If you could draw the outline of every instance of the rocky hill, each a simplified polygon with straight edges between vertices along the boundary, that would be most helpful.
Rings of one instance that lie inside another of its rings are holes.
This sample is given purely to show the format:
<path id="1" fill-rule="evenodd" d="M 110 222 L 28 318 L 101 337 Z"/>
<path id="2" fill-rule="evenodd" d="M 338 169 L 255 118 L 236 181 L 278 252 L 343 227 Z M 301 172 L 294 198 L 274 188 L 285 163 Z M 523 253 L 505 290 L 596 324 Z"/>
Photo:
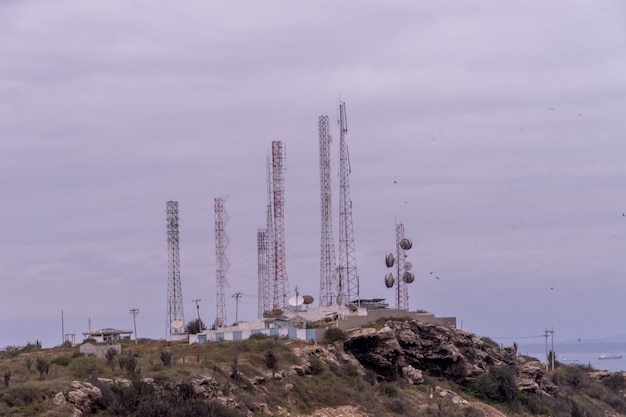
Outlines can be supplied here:
<path id="1" fill-rule="evenodd" d="M 5 385 L 0 391 L 0 415 L 89 416 L 317 416 L 464 416 L 468 417 L 516 415 L 589 416 L 617 416 L 626 413 L 623 375 L 596 371 L 584 367 L 559 365 L 555 371 L 546 372 L 542 364 L 534 359 L 519 356 L 513 347 L 501 347 L 491 341 L 460 330 L 409 320 L 389 320 L 370 327 L 356 329 L 346 334 L 336 329 L 328 332 L 328 342 L 317 344 L 267 338 L 189 346 L 156 342 L 124 346 L 122 356 L 103 359 L 79 357 L 75 348 L 6 353 L 0 362 L 5 374 Z M 28 364 L 47 362 L 51 365 L 48 372 L 34 372 Z"/>

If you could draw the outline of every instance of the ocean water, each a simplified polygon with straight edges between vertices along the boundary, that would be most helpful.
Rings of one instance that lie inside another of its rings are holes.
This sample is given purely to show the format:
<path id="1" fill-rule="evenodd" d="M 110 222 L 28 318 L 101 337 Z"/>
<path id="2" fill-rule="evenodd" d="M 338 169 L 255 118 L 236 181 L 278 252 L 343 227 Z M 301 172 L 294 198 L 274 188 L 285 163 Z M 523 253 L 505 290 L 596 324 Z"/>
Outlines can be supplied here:
<path id="1" fill-rule="evenodd" d="M 554 349 L 556 356 L 556 360 L 564 364 L 570 364 L 589 365 L 598 370 L 603 370 L 615 372 L 620 371 L 626 371 L 626 343 L 621 342 L 595 343 L 573 342 L 557 344 L 555 341 Z M 524 345 L 520 343 L 517 353 L 537 358 L 544 363 L 546 359 L 546 353 L 545 344 Z M 603 352 L 607 355 L 622 355 L 621 359 L 598 359 Z M 547 350 L 551 349 L 550 343 Z"/>

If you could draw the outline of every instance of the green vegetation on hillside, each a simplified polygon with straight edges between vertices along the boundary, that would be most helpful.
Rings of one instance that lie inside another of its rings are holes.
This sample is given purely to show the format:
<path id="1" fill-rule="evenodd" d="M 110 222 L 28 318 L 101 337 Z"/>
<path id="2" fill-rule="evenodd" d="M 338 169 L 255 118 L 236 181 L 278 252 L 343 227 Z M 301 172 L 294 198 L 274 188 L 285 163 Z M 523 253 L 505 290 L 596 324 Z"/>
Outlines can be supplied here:
<path id="1" fill-rule="evenodd" d="M 347 405 L 357 406 L 371 416 L 430 416 L 485 417 L 485 403 L 508 415 L 533 416 L 543 415 L 600 417 L 612 413 L 626 414 L 624 378 L 621 373 L 598 374 L 588 367 L 560 365 L 546 376 L 559 392 L 551 396 L 518 390 L 514 366 L 494 367 L 485 373 L 478 373 L 468 382 L 461 384 L 424 373 L 424 383 L 413 385 L 402 377 L 389 381 L 362 367 L 343 353 L 337 354 L 347 334 L 338 330 L 327 335 L 326 349 L 305 342 L 257 336 L 245 341 L 219 342 L 196 345 L 158 341 L 143 341 L 137 345 L 126 343 L 120 355 L 110 348 L 103 359 L 81 356 L 77 347 L 43 349 L 30 343 L 27 349 L 12 349 L 0 353 L 0 368 L 4 376 L 4 384 L 0 389 L 0 416 L 65 416 L 71 414 L 72 406 L 68 403 L 56 406 L 52 400 L 59 391 L 67 397 L 73 380 L 88 381 L 101 390 L 103 396 L 91 404 L 90 414 L 97 416 L 241 416 L 251 410 L 255 416 L 267 415 L 266 410 L 276 414 L 280 408 L 301 415 L 320 408 Z M 212 380 L 221 396 L 230 398 L 228 407 L 216 397 L 199 398 L 193 382 L 201 378 Z"/>

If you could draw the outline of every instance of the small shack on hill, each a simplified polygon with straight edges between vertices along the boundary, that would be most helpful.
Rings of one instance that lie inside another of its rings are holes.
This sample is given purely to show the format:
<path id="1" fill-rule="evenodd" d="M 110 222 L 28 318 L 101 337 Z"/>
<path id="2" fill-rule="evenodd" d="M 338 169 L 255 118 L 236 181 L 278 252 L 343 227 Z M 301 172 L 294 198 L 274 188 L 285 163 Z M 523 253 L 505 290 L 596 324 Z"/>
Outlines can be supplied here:
<path id="1" fill-rule="evenodd" d="M 106 357 L 106 352 L 110 349 L 115 349 L 118 356 L 121 355 L 121 345 L 117 344 L 112 345 L 108 344 L 104 345 L 99 345 L 88 342 L 83 344 L 79 347 L 79 351 L 82 355 L 87 356 L 91 356 L 103 359 Z"/>

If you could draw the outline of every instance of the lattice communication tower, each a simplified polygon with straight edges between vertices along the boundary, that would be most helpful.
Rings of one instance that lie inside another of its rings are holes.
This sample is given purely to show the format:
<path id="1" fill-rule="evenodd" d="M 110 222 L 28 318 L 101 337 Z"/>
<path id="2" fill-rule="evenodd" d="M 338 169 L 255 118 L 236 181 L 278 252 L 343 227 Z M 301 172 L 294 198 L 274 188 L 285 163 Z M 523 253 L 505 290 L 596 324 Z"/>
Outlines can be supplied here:
<path id="1" fill-rule="evenodd" d="M 272 176 L 272 160 L 269 153 L 266 158 L 267 201 L 266 212 L 266 229 L 259 229 L 261 235 L 257 234 L 258 264 L 259 278 L 258 289 L 258 310 L 259 318 L 272 316 L 274 308 L 274 289 L 275 267 L 274 220 Z"/>
<path id="2" fill-rule="evenodd" d="M 269 281 L 269 260 L 268 253 L 270 244 L 267 229 L 258 229 L 257 234 L 258 266 L 258 318 L 263 318 L 271 309 L 271 297 Z"/>
<path id="3" fill-rule="evenodd" d="M 346 141 L 347 126 L 345 102 L 340 102 L 339 109 L 340 147 L 340 167 L 339 171 L 340 185 L 339 218 L 339 240 L 338 285 L 337 304 L 345 304 L 356 301 L 360 304 L 359 279 L 357 272 L 356 261 L 356 252 L 355 248 L 352 215 L 352 202 L 350 192 L 349 176 L 351 172 L 348 149 Z"/>
<path id="4" fill-rule="evenodd" d="M 330 166 L 331 152 L 331 146 L 332 139 L 329 128 L 329 116 L 323 115 L 318 119 L 320 163 L 321 218 L 321 246 L 320 269 L 320 287 L 319 306 L 328 306 L 332 305 L 336 302 L 335 293 L 338 284 L 335 252 L 332 223 L 332 209 L 331 170 Z"/>
<path id="5" fill-rule="evenodd" d="M 402 243 L 405 238 L 404 233 L 404 226 L 402 222 L 396 225 L 396 238 L 397 260 L 397 278 L 398 276 L 396 292 L 396 309 L 409 311 L 409 299 L 406 275 L 407 271 L 406 253 Z"/>
<path id="6" fill-rule="evenodd" d="M 284 206 L 285 202 L 284 195 L 285 188 L 284 175 L 286 170 L 285 163 L 286 158 L 285 153 L 285 149 L 281 141 L 272 141 L 272 175 L 273 213 L 274 233 L 273 237 L 274 249 L 274 272 L 273 304 L 274 310 L 279 310 L 285 311 L 287 307 L 287 302 L 289 295 L 289 289 L 285 258 Z"/>
<path id="7" fill-rule="evenodd" d="M 171 339 L 172 335 L 184 334 L 184 315 L 182 289 L 180 273 L 179 238 L 179 226 L 178 205 L 178 201 L 169 201 L 166 203 L 167 225 L 168 259 L 168 276 L 167 299 L 166 330 L 166 336 Z"/>
<path id="8" fill-rule="evenodd" d="M 226 249 L 229 243 L 228 238 L 225 232 L 225 227 L 228 217 L 224 207 L 224 200 L 221 196 L 214 199 L 215 219 L 215 239 L 216 261 L 216 312 L 215 327 L 223 327 L 226 323 L 226 314 L 225 289 L 229 287 L 226 274 L 229 267 L 229 262 L 226 255 Z"/>

